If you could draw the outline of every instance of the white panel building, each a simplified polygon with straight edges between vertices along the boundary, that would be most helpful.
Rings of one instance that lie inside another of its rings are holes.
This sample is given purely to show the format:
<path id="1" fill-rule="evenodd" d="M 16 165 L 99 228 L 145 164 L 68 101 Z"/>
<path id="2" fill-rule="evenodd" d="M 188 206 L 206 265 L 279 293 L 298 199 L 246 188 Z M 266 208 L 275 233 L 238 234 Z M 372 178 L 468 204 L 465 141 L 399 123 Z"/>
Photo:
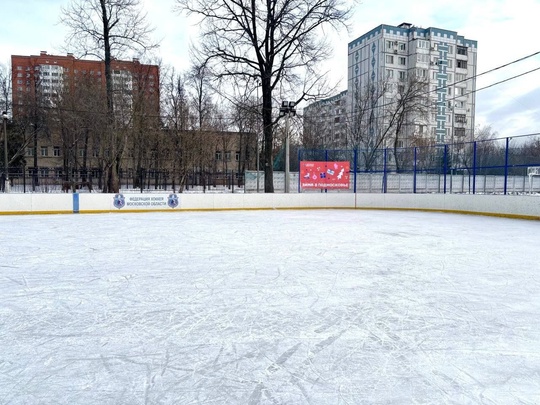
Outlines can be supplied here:
<path id="1" fill-rule="evenodd" d="M 340 98 L 346 98 L 347 113 L 340 116 L 337 121 L 348 123 L 340 131 L 349 131 L 346 136 L 341 135 L 343 147 L 363 147 L 355 139 L 382 139 L 375 147 L 404 147 L 418 144 L 419 138 L 431 143 L 455 143 L 473 140 L 474 124 L 477 57 L 477 41 L 468 39 L 453 31 L 431 27 L 424 29 L 403 22 L 400 26 L 380 25 L 348 44 L 348 80 L 347 91 L 340 94 Z M 324 116 L 319 109 L 327 102 L 318 103 L 317 115 L 313 116 L 313 105 L 307 106 L 305 114 L 309 121 L 320 121 L 319 127 L 324 128 L 339 116 L 332 114 L 333 105 Z M 415 108 L 409 108 L 400 121 L 394 116 L 412 83 L 416 83 Z"/>

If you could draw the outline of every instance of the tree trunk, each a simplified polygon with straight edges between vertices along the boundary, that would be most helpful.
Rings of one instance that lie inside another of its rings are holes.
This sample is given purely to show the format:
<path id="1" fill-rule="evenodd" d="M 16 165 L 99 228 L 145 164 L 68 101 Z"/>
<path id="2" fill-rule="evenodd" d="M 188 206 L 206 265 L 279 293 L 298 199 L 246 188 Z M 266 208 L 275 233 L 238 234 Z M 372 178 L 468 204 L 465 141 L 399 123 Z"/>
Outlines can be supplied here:
<path id="1" fill-rule="evenodd" d="M 271 83 L 269 78 L 264 78 L 262 83 L 263 103 L 262 116 L 263 120 L 264 148 L 264 187 L 265 193 L 274 193 L 273 174 L 273 136 L 272 113 L 272 102 Z"/>

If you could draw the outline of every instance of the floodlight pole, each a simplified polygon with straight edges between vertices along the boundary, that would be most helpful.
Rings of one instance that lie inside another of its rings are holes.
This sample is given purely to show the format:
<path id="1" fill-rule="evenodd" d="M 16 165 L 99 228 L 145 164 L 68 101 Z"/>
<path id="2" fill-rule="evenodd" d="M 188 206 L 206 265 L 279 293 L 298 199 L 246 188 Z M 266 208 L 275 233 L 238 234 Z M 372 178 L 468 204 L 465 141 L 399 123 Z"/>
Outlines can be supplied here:
<path id="1" fill-rule="evenodd" d="M 285 190 L 285 194 L 290 192 L 290 135 L 290 118 L 291 114 L 295 115 L 296 111 L 294 107 L 296 103 L 289 101 L 283 101 L 280 110 L 280 116 L 286 116 L 285 137 L 285 178 L 284 182 Z"/>
<path id="2" fill-rule="evenodd" d="M 289 166 L 290 160 L 290 138 L 289 134 L 290 120 L 290 109 L 287 113 L 286 121 L 285 148 L 285 193 L 290 193 L 290 164 Z"/>
<path id="3" fill-rule="evenodd" d="M 256 142 L 256 181 L 257 193 L 259 193 L 260 186 L 259 175 L 260 160 L 259 153 L 259 132 L 260 126 L 259 124 L 262 117 L 262 112 L 259 117 L 259 83 L 261 82 L 257 81 L 257 88 L 256 86 L 257 94 L 257 98 L 256 102 L 257 106 L 257 115 Z"/>
<path id="4" fill-rule="evenodd" d="M 7 122 L 8 116 L 6 111 L 3 111 L 2 114 L 3 121 L 4 139 L 4 155 L 5 177 L 4 193 L 9 193 L 10 191 L 9 172 L 8 169 L 8 152 L 7 129 Z"/>

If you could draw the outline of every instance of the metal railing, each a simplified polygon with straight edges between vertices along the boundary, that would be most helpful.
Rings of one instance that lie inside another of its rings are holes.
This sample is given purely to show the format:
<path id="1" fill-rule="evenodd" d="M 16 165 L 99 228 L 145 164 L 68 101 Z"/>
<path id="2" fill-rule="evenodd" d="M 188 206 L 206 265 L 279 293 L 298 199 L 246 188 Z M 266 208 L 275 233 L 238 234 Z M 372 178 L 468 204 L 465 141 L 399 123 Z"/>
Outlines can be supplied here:
<path id="1" fill-rule="evenodd" d="M 336 150 L 299 150 L 298 161 L 316 160 L 325 161 L 350 161 L 353 192 L 363 192 L 462 193 L 499 193 L 503 194 L 525 192 L 529 190 L 529 179 L 527 173 L 529 167 L 540 166 L 540 136 L 534 135 L 438 145 L 403 148 Z M 540 180 L 537 185 L 533 185 L 532 190 L 539 190 Z"/>

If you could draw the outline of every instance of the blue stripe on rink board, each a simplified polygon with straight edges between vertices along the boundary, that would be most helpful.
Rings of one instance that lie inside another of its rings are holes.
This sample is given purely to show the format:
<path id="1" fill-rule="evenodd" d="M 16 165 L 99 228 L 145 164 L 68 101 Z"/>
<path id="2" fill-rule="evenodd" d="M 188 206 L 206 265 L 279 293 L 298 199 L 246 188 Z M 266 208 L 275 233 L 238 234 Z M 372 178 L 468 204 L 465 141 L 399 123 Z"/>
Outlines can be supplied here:
<path id="1" fill-rule="evenodd" d="M 77 192 L 73 193 L 73 213 L 79 213 L 79 193 L 75 193 Z"/>

